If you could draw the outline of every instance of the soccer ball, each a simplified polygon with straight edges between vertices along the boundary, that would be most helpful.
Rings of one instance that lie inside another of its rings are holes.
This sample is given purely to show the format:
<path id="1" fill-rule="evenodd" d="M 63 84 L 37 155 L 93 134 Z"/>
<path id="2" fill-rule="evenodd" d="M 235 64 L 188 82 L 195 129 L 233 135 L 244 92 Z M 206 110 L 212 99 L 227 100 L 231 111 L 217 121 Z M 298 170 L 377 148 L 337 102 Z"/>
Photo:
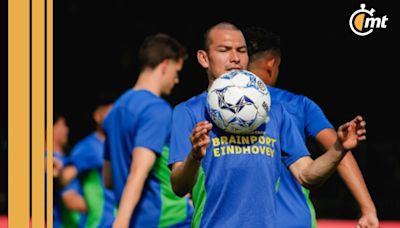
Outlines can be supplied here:
<path id="1" fill-rule="evenodd" d="M 207 102 L 207 111 L 212 120 L 218 127 L 227 132 L 237 134 L 248 134 L 255 131 L 261 124 L 268 122 L 268 113 L 270 109 L 271 101 L 269 92 L 263 81 L 254 74 L 248 71 L 242 70 L 234 70 L 223 74 L 215 80 L 208 91 Z"/>

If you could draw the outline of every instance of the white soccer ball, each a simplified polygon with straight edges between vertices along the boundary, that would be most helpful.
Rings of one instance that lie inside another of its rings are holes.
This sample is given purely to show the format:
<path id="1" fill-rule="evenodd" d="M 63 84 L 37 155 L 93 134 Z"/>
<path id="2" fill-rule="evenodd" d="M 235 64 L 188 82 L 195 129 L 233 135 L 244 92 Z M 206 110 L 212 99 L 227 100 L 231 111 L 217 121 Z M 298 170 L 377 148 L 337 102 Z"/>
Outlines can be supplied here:
<path id="1" fill-rule="evenodd" d="M 254 74 L 248 71 L 242 70 L 234 70 L 221 75 L 215 80 L 209 89 L 207 99 L 207 111 L 212 120 L 218 127 L 227 132 L 237 134 L 248 134 L 255 131 L 261 124 L 268 122 L 268 113 L 270 109 L 271 101 L 269 92 L 263 81 Z"/>

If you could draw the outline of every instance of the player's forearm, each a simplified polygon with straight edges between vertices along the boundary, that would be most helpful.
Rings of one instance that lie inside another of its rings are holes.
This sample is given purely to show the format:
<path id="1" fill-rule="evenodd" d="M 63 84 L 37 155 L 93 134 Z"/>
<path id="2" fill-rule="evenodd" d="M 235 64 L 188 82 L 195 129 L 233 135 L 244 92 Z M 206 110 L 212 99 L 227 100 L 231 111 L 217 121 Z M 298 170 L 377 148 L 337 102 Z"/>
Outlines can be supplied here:
<path id="1" fill-rule="evenodd" d="M 111 162 L 107 160 L 106 159 L 103 163 L 103 172 L 102 170 L 104 186 L 109 189 L 112 189 L 113 187 L 112 181 L 112 177 Z"/>
<path id="2" fill-rule="evenodd" d="M 87 212 L 87 208 L 86 203 L 83 197 L 73 191 L 69 191 L 68 193 L 64 193 L 63 196 L 63 201 L 65 205 L 69 210 L 76 211 L 83 213 L 85 213 Z"/>
<path id="3" fill-rule="evenodd" d="M 125 224 L 129 225 L 131 217 L 136 206 L 140 198 L 143 188 L 145 179 L 137 177 L 133 176 L 135 175 L 130 174 L 127 179 L 127 182 L 123 191 L 118 210 L 118 214 L 117 215 L 116 220 L 118 220 L 120 224 Z"/>
<path id="4" fill-rule="evenodd" d="M 189 153 L 189 154 L 185 161 L 174 165 L 173 168 L 171 175 L 171 182 L 172 188 L 176 195 L 182 197 L 184 196 L 191 191 L 197 180 L 198 172 L 199 168 L 201 164 L 201 161 L 195 160 L 191 153 Z"/>
<path id="5" fill-rule="evenodd" d="M 89 210 L 87 210 L 87 206 L 84 199 L 80 197 L 81 198 L 77 200 L 74 204 L 73 208 L 81 213 L 85 213 Z"/>
<path id="6" fill-rule="evenodd" d="M 374 204 L 369 193 L 361 172 L 357 163 L 354 157 L 350 151 L 346 155 L 340 163 L 338 167 L 338 171 L 343 180 L 349 189 L 353 196 L 357 202 L 363 215 L 370 214 L 376 214 L 376 209 Z"/>
<path id="7" fill-rule="evenodd" d="M 319 157 L 304 168 L 301 173 L 300 178 L 303 185 L 309 188 L 314 188 L 319 186 L 325 182 L 335 171 L 342 158 L 344 157 L 347 151 L 344 149 L 338 140 L 326 153 Z"/>
<path id="8" fill-rule="evenodd" d="M 61 173 L 61 182 L 62 186 L 66 186 L 77 176 L 78 172 L 75 166 L 71 165 L 69 165 L 63 169 Z"/>

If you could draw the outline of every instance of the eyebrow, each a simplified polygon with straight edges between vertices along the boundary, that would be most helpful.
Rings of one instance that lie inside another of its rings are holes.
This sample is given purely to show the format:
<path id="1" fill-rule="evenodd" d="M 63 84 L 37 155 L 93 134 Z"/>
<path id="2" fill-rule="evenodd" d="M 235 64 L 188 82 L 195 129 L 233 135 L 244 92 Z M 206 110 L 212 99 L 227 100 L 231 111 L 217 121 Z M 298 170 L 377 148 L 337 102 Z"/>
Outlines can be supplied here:
<path id="1" fill-rule="evenodd" d="M 224 48 L 239 49 L 246 48 L 247 50 L 247 46 L 245 45 L 240 46 L 235 48 L 231 45 L 219 44 L 221 45 L 217 45 L 216 48 L 222 48 L 220 47 Z"/>

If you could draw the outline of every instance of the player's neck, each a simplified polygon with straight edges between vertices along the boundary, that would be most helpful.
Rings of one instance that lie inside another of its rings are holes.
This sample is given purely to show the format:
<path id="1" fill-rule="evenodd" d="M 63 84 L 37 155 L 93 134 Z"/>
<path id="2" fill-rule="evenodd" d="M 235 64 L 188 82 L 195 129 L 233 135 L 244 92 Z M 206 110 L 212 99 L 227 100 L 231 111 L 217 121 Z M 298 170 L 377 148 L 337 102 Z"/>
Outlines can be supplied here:
<path id="1" fill-rule="evenodd" d="M 101 127 L 95 130 L 97 131 L 95 131 L 96 137 L 97 137 L 102 141 L 106 140 L 105 139 L 105 135 L 103 131 L 102 132 Z"/>
<path id="2" fill-rule="evenodd" d="M 271 75 L 269 73 L 268 75 L 267 69 L 263 66 L 254 65 L 250 67 L 249 66 L 249 71 L 250 71 L 256 75 L 260 78 L 261 78 L 264 83 L 271 86 L 275 86 L 271 79 Z"/>
<path id="3" fill-rule="evenodd" d="M 56 151 L 60 153 L 60 154 L 64 154 L 63 149 L 63 147 L 57 143 L 54 143 L 53 146 L 53 151 Z"/>
<path id="4" fill-rule="evenodd" d="M 147 90 L 156 95 L 156 96 L 160 96 L 161 94 L 161 86 L 160 79 L 156 76 L 158 75 L 154 75 L 154 72 L 150 71 L 145 71 L 140 74 L 138 79 L 136 83 L 133 88 L 133 89 L 138 90 Z"/>

